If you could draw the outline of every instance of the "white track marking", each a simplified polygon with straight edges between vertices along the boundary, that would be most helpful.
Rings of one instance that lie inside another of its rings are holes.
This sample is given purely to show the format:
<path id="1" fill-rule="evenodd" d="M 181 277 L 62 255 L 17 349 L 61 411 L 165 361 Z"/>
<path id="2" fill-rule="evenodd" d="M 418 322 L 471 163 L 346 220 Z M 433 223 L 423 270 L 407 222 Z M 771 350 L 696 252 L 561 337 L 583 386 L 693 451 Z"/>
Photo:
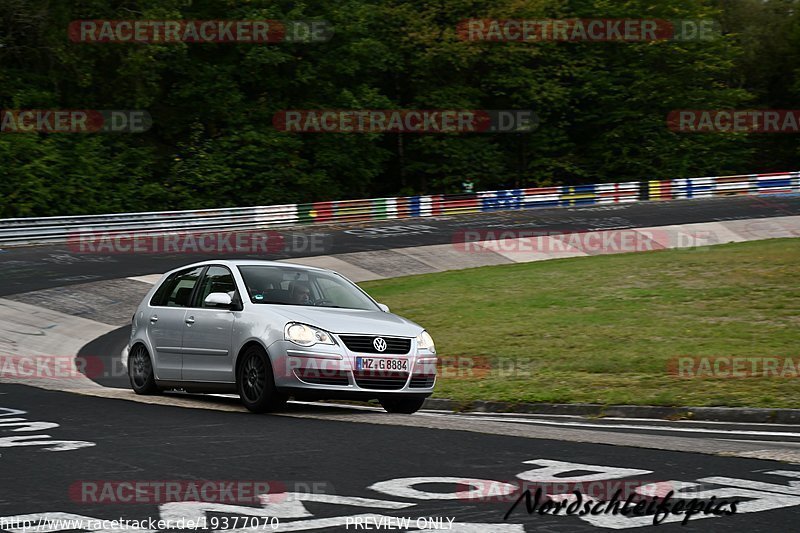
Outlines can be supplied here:
<path id="1" fill-rule="evenodd" d="M 514 419 L 513 421 L 517 423 L 533 424 L 566 427 L 604 429 L 619 429 L 640 430 L 663 431 L 694 433 L 703 433 L 770 436 L 779 437 L 793 437 L 800 438 L 800 433 L 781 432 L 773 431 L 733 430 L 702 428 L 693 428 L 662 426 L 640 426 L 629 424 L 596 424 L 585 422 L 561 422 L 531 419 Z M 481 417 L 482 420 L 500 422 L 510 422 L 508 418 L 492 417 Z M 451 416 L 459 417 L 459 415 L 448 415 Z M 430 416 L 442 416 L 440 415 L 427 415 Z"/>

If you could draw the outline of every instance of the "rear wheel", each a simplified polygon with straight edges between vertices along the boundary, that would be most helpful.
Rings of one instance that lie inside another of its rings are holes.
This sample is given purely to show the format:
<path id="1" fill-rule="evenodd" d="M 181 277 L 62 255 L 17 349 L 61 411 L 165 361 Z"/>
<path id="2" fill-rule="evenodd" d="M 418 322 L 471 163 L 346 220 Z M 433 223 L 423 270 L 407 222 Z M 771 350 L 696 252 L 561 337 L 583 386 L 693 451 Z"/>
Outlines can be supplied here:
<path id="1" fill-rule="evenodd" d="M 426 398 L 381 398 L 380 402 L 383 408 L 389 413 L 413 414 L 421 408 Z"/>
<path id="2" fill-rule="evenodd" d="M 135 393 L 141 395 L 151 395 L 159 392 L 155 379 L 151 358 L 146 348 L 142 344 L 137 344 L 132 348 L 128 361 L 128 373 L 131 386 Z"/>
<path id="3" fill-rule="evenodd" d="M 259 413 L 276 410 L 286 403 L 288 396 L 278 392 L 275 386 L 272 368 L 267 355 L 263 349 L 257 346 L 251 346 L 242 355 L 242 362 L 238 365 L 237 378 L 237 387 L 242 402 L 249 411 Z"/>

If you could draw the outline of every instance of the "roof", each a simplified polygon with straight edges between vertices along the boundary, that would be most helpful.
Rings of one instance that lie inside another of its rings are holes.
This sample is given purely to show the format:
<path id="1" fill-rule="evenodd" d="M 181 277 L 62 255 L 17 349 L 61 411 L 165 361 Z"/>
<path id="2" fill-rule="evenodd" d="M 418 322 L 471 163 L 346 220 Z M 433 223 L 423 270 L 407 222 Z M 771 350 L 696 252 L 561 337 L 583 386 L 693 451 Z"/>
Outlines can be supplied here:
<path id="1" fill-rule="evenodd" d="M 306 265 L 276 261 L 261 260 L 255 259 L 213 259 L 184 265 L 170 270 L 172 272 L 198 266 L 213 265 L 223 265 L 231 267 L 246 266 L 267 266 L 287 268 L 294 268 L 304 270 L 310 270 L 326 272 L 330 272 L 330 270 L 320 268 Z"/>

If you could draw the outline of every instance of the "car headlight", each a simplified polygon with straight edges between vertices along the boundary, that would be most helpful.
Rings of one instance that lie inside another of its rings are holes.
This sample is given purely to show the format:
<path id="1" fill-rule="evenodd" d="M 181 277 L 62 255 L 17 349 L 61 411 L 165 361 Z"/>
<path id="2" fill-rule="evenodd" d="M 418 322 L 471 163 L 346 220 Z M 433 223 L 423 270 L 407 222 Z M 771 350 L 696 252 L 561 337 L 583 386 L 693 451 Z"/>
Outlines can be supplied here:
<path id="1" fill-rule="evenodd" d="M 428 350 L 433 353 L 436 353 L 434 342 L 431 336 L 426 332 L 428 331 L 424 331 L 416 337 L 417 346 L 420 349 Z"/>
<path id="2" fill-rule="evenodd" d="M 290 323 L 285 326 L 284 333 L 285 339 L 301 346 L 308 347 L 318 344 L 334 345 L 335 343 L 331 336 L 327 332 L 304 324 L 296 323 Z"/>

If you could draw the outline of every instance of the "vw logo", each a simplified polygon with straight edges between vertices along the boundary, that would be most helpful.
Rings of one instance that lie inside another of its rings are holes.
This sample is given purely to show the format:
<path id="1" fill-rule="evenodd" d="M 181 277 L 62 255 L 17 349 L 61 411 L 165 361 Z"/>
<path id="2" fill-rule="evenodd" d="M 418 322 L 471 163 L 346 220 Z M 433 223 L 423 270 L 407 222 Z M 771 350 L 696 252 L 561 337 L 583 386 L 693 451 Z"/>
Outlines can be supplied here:
<path id="1" fill-rule="evenodd" d="M 373 345 L 377 352 L 383 352 L 387 349 L 387 345 L 386 341 L 382 338 L 378 337 L 373 340 Z"/>

